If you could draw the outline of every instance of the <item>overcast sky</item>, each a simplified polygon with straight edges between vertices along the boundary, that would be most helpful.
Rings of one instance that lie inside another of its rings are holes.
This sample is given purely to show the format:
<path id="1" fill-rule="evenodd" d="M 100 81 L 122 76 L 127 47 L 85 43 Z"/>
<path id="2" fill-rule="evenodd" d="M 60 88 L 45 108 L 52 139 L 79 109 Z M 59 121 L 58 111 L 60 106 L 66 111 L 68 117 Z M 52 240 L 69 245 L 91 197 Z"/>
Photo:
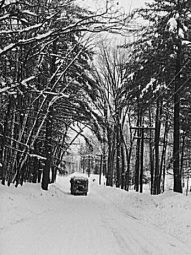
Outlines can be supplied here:
<path id="1" fill-rule="evenodd" d="M 144 6 L 145 2 L 150 2 L 153 0 L 109 0 L 109 2 L 112 2 L 115 6 L 116 4 L 116 8 L 119 9 L 123 8 L 126 13 L 128 13 L 134 9 L 136 8 L 140 8 Z M 103 10 L 103 9 L 105 6 L 106 0 L 76 0 L 77 3 L 81 5 L 81 6 L 90 10 Z M 120 35 L 112 34 L 113 35 L 106 34 L 102 34 L 101 38 L 99 33 L 99 37 L 97 38 L 96 36 L 96 40 L 100 40 L 102 41 L 104 36 L 104 40 L 109 40 L 113 45 L 115 41 L 118 45 L 118 43 L 125 40 L 126 43 L 127 39 L 129 41 L 134 40 L 134 38 L 133 36 L 129 34 L 129 35 L 125 37 L 121 37 Z M 112 42 L 111 40 L 112 38 Z"/>
<path id="2" fill-rule="evenodd" d="M 151 0 L 113 0 L 115 3 L 116 5 L 118 2 L 118 6 L 124 8 L 128 13 L 128 11 L 133 9 L 134 8 L 139 8 L 144 6 L 144 3 L 149 1 Z M 82 5 L 85 7 L 95 7 L 96 9 L 101 7 L 101 5 L 106 1 L 100 0 L 78 0 L 81 4 Z"/>
<path id="3" fill-rule="evenodd" d="M 146 0 L 118 0 L 120 6 L 126 8 L 124 9 L 128 11 L 133 8 L 138 8 L 143 7 Z"/>

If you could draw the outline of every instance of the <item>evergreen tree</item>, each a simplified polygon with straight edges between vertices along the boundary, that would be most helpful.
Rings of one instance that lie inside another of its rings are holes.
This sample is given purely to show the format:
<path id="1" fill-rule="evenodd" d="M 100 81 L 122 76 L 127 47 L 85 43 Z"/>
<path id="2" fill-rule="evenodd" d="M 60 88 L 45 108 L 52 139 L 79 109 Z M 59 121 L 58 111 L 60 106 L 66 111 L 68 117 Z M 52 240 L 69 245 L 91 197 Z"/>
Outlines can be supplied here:
<path id="1" fill-rule="evenodd" d="M 168 0 L 164 2 L 159 0 L 155 0 L 152 4 L 147 4 L 146 8 L 140 9 L 136 13 L 146 20 L 146 24 L 141 35 L 135 43 L 132 58 L 134 69 L 133 68 L 134 73 L 133 80 L 135 85 L 140 86 L 141 91 L 139 96 L 144 104 L 142 108 L 146 111 L 149 105 L 153 104 L 156 99 L 156 110 L 159 100 L 162 104 L 161 109 L 166 105 L 173 106 L 174 111 L 173 130 L 174 137 L 173 152 L 174 186 L 174 192 L 182 192 L 180 166 L 179 158 L 180 152 L 180 123 L 181 103 L 180 98 L 188 87 L 184 85 L 188 82 L 188 75 L 186 72 L 190 66 L 189 57 L 187 53 L 188 49 L 188 42 L 190 42 L 190 1 L 182 0 L 178 1 Z M 157 144 L 160 138 L 159 125 L 161 123 L 156 122 L 155 141 L 155 158 L 156 162 L 155 167 L 155 175 L 157 179 L 160 176 L 159 171 L 158 146 Z M 160 187 L 160 178 L 157 182 Z M 155 193 L 160 193 L 160 188 Z M 156 121 L 158 118 L 158 113 L 156 116 Z"/>

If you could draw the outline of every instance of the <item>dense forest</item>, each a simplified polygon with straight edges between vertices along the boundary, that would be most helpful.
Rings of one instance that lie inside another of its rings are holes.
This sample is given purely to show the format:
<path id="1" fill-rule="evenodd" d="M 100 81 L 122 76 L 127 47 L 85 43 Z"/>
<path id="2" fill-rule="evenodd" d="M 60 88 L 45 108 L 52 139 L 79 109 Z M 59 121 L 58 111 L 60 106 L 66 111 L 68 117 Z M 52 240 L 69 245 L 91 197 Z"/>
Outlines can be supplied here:
<path id="1" fill-rule="evenodd" d="M 0 0 L 0 7 L 0 173 L 1 183 L 9 185 L 14 183 L 16 187 L 24 182 L 40 182 L 42 189 L 47 190 L 49 184 L 55 181 L 58 169 L 71 144 L 82 134 L 89 148 L 84 153 L 93 153 L 94 147 L 99 146 L 101 151 L 100 158 L 101 171 L 106 175 L 106 185 L 119 187 L 128 191 L 130 185 L 134 185 L 136 191 L 143 192 L 143 184 L 149 181 L 151 188 L 151 194 L 159 194 L 164 191 L 165 176 L 168 170 L 174 177 L 174 191 L 181 193 L 185 179 L 190 176 L 191 114 L 191 94 L 190 81 L 191 61 L 190 57 L 191 47 L 191 2 L 187 0 L 155 0 L 144 8 L 134 10 L 127 15 L 118 10 L 115 1 L 105 1 L 105 6 L 101 9 L 94 12 L 78 6 L 76 1 L 72 0 L 9 0 Z M 121 43 L 110 45 L 107 40 L 97 43 L 95 38 L 107 34 L 117 34 L 123 36 Z M 84 136 L 83 131 L 84 127 L 89 128 L 97 140 L 98 145 L 94 146 L 92 138 Z M 70 141 L 70 129 L 76 132 L 75 138 Z M 134 40 L 124 39 L 130 37 Z"/>

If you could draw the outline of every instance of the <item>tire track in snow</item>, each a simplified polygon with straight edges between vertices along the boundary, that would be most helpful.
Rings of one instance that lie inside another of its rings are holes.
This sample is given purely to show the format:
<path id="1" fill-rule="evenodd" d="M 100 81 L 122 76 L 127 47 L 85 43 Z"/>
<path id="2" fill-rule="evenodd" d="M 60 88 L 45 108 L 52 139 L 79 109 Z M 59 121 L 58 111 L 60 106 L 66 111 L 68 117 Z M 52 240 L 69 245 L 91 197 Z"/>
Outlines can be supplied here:
<path id="1" fill-rule="evenodd" d="M 103 195 L 99 189 L 94 189 L 94 195 L 99 198 L 105 208 L 108 208 L 107 215 L 104 220 L 105 222 L 105 226 L 112 232 L 115 237 L 121 251 L 122 252 L 118 254 L 129 254 L 142 255 L 146 254 L 161 255 L 189 255 L 191 254 L 190 250 L 185 247 L 184 243 L 169 235 L 163 232 L 156 227 L 151 225 L 146 224 L 142 222 L 132 215 L 118 207 L 110 200 Z"/>

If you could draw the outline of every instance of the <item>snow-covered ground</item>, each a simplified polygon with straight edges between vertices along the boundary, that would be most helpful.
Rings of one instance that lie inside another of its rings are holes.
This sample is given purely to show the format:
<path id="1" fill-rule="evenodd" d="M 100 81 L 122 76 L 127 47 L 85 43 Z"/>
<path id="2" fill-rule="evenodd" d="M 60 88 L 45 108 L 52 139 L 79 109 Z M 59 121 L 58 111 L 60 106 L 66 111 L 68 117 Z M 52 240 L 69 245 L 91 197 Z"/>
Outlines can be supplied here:
<path id="1" fill-rule="evenodd" d="M 0 255 L 92 255 L 142 255 L 146 254 L 161 255 L 191 255 L 191 195 L 187 196 L 169 191 L 158 196 L 152 196 L 147 193 L 141 194 L 132 191 L 128 192 L 115 188 L 107 187 L 103 185 L 99 185 L 97 176 L 91 176 L 89 179 L 89 191 L 88 196 L 72 196 L 70 193 L 70 176 L 64 177 L 58 176 L 56 183 L 51 185 L 48 192 L 41 190 L 39 184 L 34 184 L 26 183 L 24 186 L 16 188 L 13 186 L 9 187 L 0 185 L 0 213 L 1 217 L 0 226 Z"/>

